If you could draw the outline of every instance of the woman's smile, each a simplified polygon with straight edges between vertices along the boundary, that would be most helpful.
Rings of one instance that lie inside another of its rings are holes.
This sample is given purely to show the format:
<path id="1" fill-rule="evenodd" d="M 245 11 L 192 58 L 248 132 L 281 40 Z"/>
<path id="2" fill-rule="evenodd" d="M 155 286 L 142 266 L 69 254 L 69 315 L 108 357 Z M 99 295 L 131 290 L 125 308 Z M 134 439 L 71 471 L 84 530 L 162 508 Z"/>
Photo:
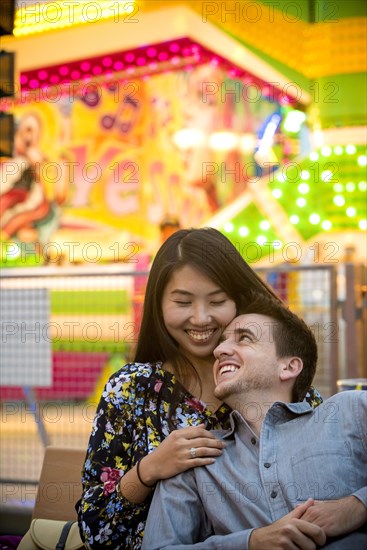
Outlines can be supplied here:
<path id="1" fill-rule="evenodd" d="M 200 331 L 196 329 L 188 329 L 184 331 L 196 342 L 207 342 L 216 331 L 217 329 L 212 328 L 214 329 L 209 329 L 201 331 Z"/>

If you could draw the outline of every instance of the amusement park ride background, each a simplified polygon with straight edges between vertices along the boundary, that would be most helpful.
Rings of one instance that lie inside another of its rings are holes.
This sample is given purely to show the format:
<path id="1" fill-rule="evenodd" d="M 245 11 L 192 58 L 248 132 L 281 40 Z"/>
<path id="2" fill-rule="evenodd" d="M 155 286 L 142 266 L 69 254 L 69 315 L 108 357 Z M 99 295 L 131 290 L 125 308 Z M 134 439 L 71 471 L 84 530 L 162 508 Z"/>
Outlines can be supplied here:
<path id="1" fill-rule="evenodd" d="M 309 2 L 281 3 L 278 10 L 259 3 L 232 2 L 119 2 L 119 12 L 107 2 L 77 4 L 72 19 L 64 3 L 23 3 L 16 16 L 14 35 L 3 39 L 3 47 L 16 53 L 16 97 L 2 100 L 2 108 L 15 113 L 17 124 L 14 157 L 25 155 L 24 141 L 31 139 L 28 162 L 38 164 L 38 181 L 32 181 L 18 202 L 4 200 L 2 229 L 5 242 L 2 259 L 6 267 L 48 263 L 133 260 L 139 251 L 154 254 L 160 242 L 159 225 L 167 219 L 176 219 L 182 227 L 211 225 L 225 232 L 240 248 L 247 260 L 266 265 L 270 262 L 340 260 L 350 244 L 358 257 L 364 254 L 363 232 L 366 228 L 366 176 L 364 75 L 365 51 L 362 2 L 337 2 L 335 14 L 320 2 L 310 24 Z M 9 182 L 4 191 L 11 196 L 14 164 L 2 167 Z"/>

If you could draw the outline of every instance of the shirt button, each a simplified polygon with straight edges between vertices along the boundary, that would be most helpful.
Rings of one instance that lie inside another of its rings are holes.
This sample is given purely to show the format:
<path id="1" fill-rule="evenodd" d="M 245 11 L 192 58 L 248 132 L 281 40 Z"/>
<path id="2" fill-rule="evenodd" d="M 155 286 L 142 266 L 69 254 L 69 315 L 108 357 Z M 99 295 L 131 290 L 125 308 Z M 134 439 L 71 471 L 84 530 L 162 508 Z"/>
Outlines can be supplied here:
<path id="1" fill-rule="evenodd" d="M 254 445 L 256 445 L 256 439 L 255 438 L 251 438 L 251 443 Z"/>
<path id="2" fill-rule="evenodd" d="M 271 464 L 267 462 L 265 463 L 264 464 L 265 469 L 266 468 L 270 468 L 271 466 Z"/>
<path id="3" fill-rule="evenodd" d="M 270 497 L 274 499 L 275 497 L 276 499 L 277 493 L 277 492 L 273 490 L 271 494 L 270 493 Z"/>

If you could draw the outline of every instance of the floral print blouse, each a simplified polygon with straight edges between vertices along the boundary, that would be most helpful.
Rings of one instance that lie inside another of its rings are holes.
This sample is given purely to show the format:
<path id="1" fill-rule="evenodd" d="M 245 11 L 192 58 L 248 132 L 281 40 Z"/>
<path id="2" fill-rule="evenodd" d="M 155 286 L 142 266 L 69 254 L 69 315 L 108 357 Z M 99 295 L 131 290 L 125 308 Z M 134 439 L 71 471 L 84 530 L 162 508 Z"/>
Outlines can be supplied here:
<path id="1" fill-rule="evenodd" d="M 139 550 L 141 547 L 145 524 L 151 500 L 151 495 L 143 504 L 133 504 L 123 497 L 119 489 L 119 479 L 136 464 L 138 460 L 154 450 L 170 432 L 168 425 L 169 408 L 174 387 L 179 385 L 181 403 L 176 409 L 174 419 L 177 429 L 200 424 L 205 424 L 206 429 L 229 429 L 229 415 L 231 410 L 225 403 L 214 413 L 208 410 L 203 402 L 194 397 L 182 387 L 172 374 L 164 370 L 161 363 L 129 363 L 111 376 L 104 388 L 94 421 L 82 475 L 83 491 L 82 499 L 76 504 L 81 535 L 87 549 Z M 322 400 L 321 396 L 313 389 L 306 397 L 312 406 L 317 406 Z"/>

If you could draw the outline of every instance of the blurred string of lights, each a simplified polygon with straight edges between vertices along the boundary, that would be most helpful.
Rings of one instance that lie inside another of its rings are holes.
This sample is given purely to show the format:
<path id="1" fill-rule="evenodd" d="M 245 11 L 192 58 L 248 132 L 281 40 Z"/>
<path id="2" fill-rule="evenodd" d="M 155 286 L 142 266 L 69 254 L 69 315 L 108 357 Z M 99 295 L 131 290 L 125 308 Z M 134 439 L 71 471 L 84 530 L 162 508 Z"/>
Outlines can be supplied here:
<path id="1" fill-rule="evenodd" d="M 338 231 L 367 231 L 367 189 L 366 172 L 367 158 L 365 146 L 352 144 L 331 146 L 325 145 L 313 151 L 299 163 L 289 163 L 272 174 L 268 185 L 272 195 L 286 212 L 290 223 L 296 227 L 302 240 L 307 240 L 320 233 Z M 222 225 L 221 230 L 234 242 L 253 243 L 253 250 L 249 249 L 246 259 L 250 261 L 257 261 L 268 253 L 270 245 L 276 250 L 286 245 L 279 237 L 279 232 L 270 219 L 265 219 L 260 209 L 251 203 L 239 214 Z"/>
<path id="2" fill-rule="evenodd" d="M 107 88 L 116 82 L 134 79 L 146 79 L 157 74 L 182 70 L 189 71 L 198 66 L 207 64 L 224 70 L 229 78 L 241 81 L 247 96 L 255 95 L 255 100 L 266 98 L 286 107 L 297 107 L 297 100 L 289 94 L 284 89 L 280 89 L 236 65 L 189 37 L 183 37 L 159 43 L 150 44 L 128 50 L 113 52 L 107 55 L 97 56 L 45 67 L 40 67 L 20 73 L 20 85 L 21 93 L 14 98 L 5 98 L 1 100 L 1 105 L 5 110 L 15 104 L 42 100 L 51 101 L 62 95 L 76 96 L 86 94 L 93 87 L 103 87 Z"/>
<path id="3" fill-rule="evenodd" d="M 283 128 L 290 134 L 297 134 L 306 116 L 304 112 L 284 106 L 275 104 L 277 111 L 268 117 L 263 129 L 258 135 L 225 129 L 223 123 L 223 128 L 209 133 L 199 128 L 183 128 L 176 131 L 173 135 L 173 141 L 180 150 L 185 150 L 203 146 L 214 151 L 223 152 L 227 152 L 237 150 L 244 154 L 250 154 L 255 156 L 255 160 L 260 163 L 272 161 L 276 166 L 279 162 L 272 149 L 274 142 L 274 137 L 282 120 L 284 119 Z M 219 116 L 218 121 L 218 127 L 221 124 Z"/>

